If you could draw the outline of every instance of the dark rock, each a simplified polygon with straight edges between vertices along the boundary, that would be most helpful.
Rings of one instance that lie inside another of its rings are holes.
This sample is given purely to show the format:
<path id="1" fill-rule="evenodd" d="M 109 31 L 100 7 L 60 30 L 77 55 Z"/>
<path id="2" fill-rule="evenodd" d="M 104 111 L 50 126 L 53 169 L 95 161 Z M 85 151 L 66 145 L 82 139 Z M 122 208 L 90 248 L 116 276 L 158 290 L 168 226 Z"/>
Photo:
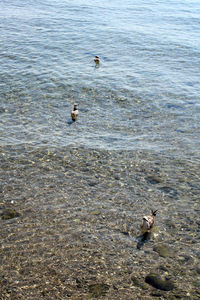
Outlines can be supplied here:
<path id="1" fill-rule="evenodd" d="M 21 216 L 20 213 L 19 214 L 16 210 L 12 209 L 7 209 L 3 211 L 2 216 L 2 220 L 6 220 L 14 218 Z"/>
<path id="2" fill-rule="evenodd" d="M 163 244 L 159 244 L 161 245 L 155 245 L 153 249 L 155 251 L 162 257 L 168 257 L 169 255 L 169 251 L 167 246 Z"/>
<path id="3" fill-rule="evenodd" d="M 109 288 L 110 287 L 106 284 L 100 283 L 95 283 L 97 284 L 93 284 L 89 285 L 89 292 L 91 297 L 97 297 L 104 296 Z"/>
<path id="4" fill-rule="evenodd" d="M 174 283 L 170 280 L 163 280 L 159 275 L 152 273 L 150 273 L 150 274 L 146 276 L 145 281 L 147 283 L 158 289 L 162 290 L 167 291 L 174 289 Z"/>

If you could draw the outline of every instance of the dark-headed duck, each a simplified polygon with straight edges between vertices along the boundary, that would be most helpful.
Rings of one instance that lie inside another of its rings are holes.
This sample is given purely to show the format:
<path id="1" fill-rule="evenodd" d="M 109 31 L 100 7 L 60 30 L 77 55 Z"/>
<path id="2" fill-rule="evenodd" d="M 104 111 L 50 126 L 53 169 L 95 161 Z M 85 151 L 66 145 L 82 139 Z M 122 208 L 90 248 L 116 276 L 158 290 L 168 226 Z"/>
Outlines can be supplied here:
<path id="1" fill-rule="evenodd" d="M 71 113 L 71 115 L 72 121 L 76 121 L 78 117 L 78 112 L 79 114 L 78 109 L 78 105 L 76 104 L 74 104 L 74 107 Z"/>
<path id="2" fill-rule="evenodd" d="M 100 63 L 100 59 L 99 56 L 95 56 L 94 61 L 97 65 L 98 64 Z"/>

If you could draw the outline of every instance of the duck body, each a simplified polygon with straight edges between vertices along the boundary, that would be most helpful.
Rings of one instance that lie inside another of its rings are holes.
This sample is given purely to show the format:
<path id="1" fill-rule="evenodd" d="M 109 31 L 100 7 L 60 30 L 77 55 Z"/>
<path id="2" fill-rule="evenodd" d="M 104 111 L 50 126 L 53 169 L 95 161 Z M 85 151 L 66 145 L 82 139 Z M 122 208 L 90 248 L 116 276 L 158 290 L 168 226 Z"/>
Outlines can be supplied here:
<path id="1" fill-rule="evenodd" d="M 99 56 L 95 56 L 94 58 L 94 62 L 97 64 L 101 63 L 100 62 L 100 60 Z"/>
<path id="2" fill-rule="evenodd" d="M 155 211 L 152 210 L 151 213 L 152 214 L 148 216 L 144 216 L 142 221 L 141 228 L 142 233 L 150 232 L 150 231 L 152 228 L 154 224 L 155 220 L 155 218 L 157 210 Z"/>
<path id="3" fill-rule="evenodd" d="M 71 113 L 71 115 L 72 121 L 76 121 L 78 117 L 79 112 L 78 111 L 77 104 L 75 104 L 73 109 Z"/>

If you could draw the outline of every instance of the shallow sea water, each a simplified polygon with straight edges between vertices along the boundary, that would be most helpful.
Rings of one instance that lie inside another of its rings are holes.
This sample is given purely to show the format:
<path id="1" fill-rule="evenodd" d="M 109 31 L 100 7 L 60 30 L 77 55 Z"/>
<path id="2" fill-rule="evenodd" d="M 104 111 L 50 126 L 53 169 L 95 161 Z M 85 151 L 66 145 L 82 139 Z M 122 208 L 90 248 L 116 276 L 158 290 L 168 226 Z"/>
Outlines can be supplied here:
<path id="1" fill-rule="evenodd" d="M 2 299 L 178 299 L 199 299 L 199 294 L 199 187 L 200 168 L 199 163 L 200 102 L 199 93 L 199 26 L 200 6 L 198 1 L 139 1 L 87 1 L 36 1 L 9 1 L 0 2 L 0 126 L 0 178 L 1 248 L 0 253 L 1 265 L 0 290 Z M 140 226 L 143 215 L 149 214 L 151 209 L 158 209 L 155 227 L 149 240 L 143 241 L 141 237 Z M 164 291 L 145 283 L 145 278 L 151 271 L 174 284 L 173 290 Z M 70 112 L 74 103 L 80 105 L 78 122 L 70 123 Z M 5 221 L 4 217 L 8 209 L 15 209 L 21 216 Z M 94 54 L 101 57 L 100 65 L 96 68 L 93 61 Z M 157 253 L 158 246 L 164 246 L 165 253 Z"/>

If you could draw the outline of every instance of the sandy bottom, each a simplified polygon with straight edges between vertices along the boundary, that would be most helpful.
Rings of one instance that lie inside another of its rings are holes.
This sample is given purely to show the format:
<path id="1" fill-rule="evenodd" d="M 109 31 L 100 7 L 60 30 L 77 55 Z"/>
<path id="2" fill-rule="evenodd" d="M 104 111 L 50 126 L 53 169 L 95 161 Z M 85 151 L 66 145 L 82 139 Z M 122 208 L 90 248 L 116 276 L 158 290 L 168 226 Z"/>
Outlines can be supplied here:
<path id="1" fill-rule="evenodd" d="M 1 240 L 0 259 L 0 291 L 1 299 L 91 299 L 95 298 L 112 300 L 127 299 L 200 299 L 199 284 L 200 269 L 199 260 L 199 175 L 200 166 L 193 162 L 168 157 L 149 152 L 115 152 L 78 149 L 34 149 L 28 146 L 23 148 L 1 148 L 1 169 L 0 174 L 2 181 L 0 188 L 1 196 L 0 200 L 1 226 L 0 236 Z M 140 225 L 143 215 L 149 214 L 151 209 L 158 209 L 154 230 L 146 240 L 141 240 Z M 145 282 L 146 276 L 153 272 L 161 279 L 157 285 Z M 11 210 L 20 214 L 9 219 Z M 165 285 L 168 281 L 172 285 Z"/>

